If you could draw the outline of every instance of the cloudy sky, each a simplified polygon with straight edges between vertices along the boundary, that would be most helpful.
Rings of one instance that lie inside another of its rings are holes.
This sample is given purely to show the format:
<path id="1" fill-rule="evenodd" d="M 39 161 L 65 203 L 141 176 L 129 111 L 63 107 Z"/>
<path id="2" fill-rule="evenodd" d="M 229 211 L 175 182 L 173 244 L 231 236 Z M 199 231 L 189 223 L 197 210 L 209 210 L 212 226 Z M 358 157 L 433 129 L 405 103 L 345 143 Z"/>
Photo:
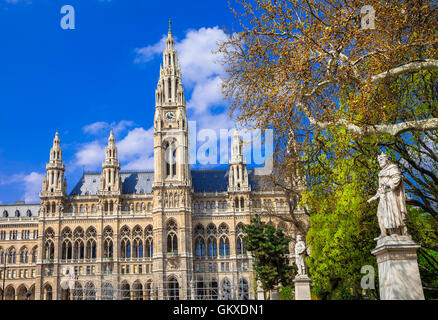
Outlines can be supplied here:
<path id="1" fill-rule="evenodd" d="M 228 129 L 235 126 L 227 117 L 227 102 L 223 100 L 220 89 L 223 69 L 212 52 L 217 48 L 217 42 L 225 38 L 224 29 L 236 31 L 236 23 L 226 1 L 175 1 L 111 0 L 0 0 L 0 38 L 2 43 L 0 55 L 0 203 L 12 203 L 17 200 L 38 201 L 38 194 L 55 131 L 59 130 L 67 170 L 68 190 L 72 190 L 84 171 L 100 171 L 109 132 L 113 128 L 116 136 L 122 170 L 144 170 L 153 168 L 153 138 L 154 94 L 158 78 L 162 52 L 170 18 L 182 69 L 183 83 L 186 93 L 189 120 L 196 121 L 197 129 Z M 75 8 L 75 30 L 61 29 L 61 7 L 67 4 Z"/>

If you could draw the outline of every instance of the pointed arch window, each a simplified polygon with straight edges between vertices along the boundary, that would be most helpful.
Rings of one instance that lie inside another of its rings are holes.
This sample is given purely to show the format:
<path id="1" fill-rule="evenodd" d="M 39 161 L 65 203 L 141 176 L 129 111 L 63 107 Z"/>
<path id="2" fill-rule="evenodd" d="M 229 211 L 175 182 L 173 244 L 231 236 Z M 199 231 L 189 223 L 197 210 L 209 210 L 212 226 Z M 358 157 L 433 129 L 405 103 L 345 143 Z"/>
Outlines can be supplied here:
<path id="1" fill-rule="evenodd" d="M 167 224 L 167 252 L 170 253 L 177 254 L 178 252 L 178 240 L 176 232 L 177 232 L 177 227 L 176 223 L 172 220 Z"/>
<path id="2" fill-rule="evenodd" d="M 196 246 L 196 251 L 195 249 L 196 255 L 196 257 L 204 257 L 205 255 L 205 243 L 203 238 L 202 237 L 198 237 L 195 244 Z"/>
<path id="3" fill-rule="evenodd" d="M 222 236 L 220 239 L 220 256 L 226 257 L 230 255 L 229 240 L 227 236 Z"/>
<path id="4" fill-rule="evenodd" d="M 153 240 L 150 236 L 148 239 L 147 237 L 146 244 L 145 253 L 145 257 L 149 258 L 153 257 Z"/>
<path id="5" fill-rule="evenodd" d="M 207 247 L 208 245 L 208 255 L 210 258 L 214 258 L 217 257 L 217 243 L 216 238 L 212 236 L 208 238 Z"/>

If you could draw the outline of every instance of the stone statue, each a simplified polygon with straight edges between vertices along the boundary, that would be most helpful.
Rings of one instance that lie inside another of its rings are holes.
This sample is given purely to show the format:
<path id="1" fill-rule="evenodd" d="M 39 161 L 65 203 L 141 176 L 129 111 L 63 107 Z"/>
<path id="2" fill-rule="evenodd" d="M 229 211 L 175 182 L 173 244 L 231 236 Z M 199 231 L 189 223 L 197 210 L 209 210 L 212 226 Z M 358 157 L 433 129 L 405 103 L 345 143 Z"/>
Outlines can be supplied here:
<path id="1" fill-rule="evenodd" d="M 184 206 L 185 204 L 184 193 L 181 193 L 180 198 L 181 205 Z"/>
<path id="2" fill-rule="evenodd" d="M 307 268 L 305 262 L 305 258 L 306 254 L 308 251 L 308 249 L 305 243 L 302 239 L 302 235 L 297 235 L 296 239 L 295 250 L 295 264 L 296 264 L 298 268 L 298 272 L 297 276 L 307 276 Z"/>
<path id="3" fill-rule="evenodd" d="M 142 212 L 144 213 L 146 209 L 146 207 L 145 203 L 142 203 Z"/>
<path id="4" fill-rule="evenodd" d="M 134 205 L 131 203 L 129 207 L 131 215 L 134 211 Z"/>
<path id="5" fill-rule="evenodd" d="M 403 177 L 398 167 L 390 162 L 386 154 L 382 153 L 378 158 L 379 164 L 382 169 L 379 173 L 379 187 L 375 196 L 368 200 L 368 204 L 378 199 L 379 201 L 377 215 L 381 234 L 380 238 L 394 234 L 403 235 L 407 235 L 406 220 L 407 211 L 406 206 L 405 191 L 403 183 Z"/>
<path id="6" fill-rule="evenodd" d="M 58 206 L 58 210 L 59 214 L 63 214 L 64 210 L 64 207 L 62 203 L 59 203 Z"/>

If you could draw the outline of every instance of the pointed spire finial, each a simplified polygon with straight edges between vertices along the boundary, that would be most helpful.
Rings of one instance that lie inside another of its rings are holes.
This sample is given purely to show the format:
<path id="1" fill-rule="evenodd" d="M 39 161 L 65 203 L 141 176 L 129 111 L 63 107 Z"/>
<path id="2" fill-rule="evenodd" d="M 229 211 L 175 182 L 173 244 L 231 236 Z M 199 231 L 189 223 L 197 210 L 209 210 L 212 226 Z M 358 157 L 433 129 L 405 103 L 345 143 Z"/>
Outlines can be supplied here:
<path id="1" fill-rule="evenodd" d="M 171 27 L 172 23 L 170 17 L 169 19 L 169 29 L 168 33 L 171 34 L 172 34 Z"/>

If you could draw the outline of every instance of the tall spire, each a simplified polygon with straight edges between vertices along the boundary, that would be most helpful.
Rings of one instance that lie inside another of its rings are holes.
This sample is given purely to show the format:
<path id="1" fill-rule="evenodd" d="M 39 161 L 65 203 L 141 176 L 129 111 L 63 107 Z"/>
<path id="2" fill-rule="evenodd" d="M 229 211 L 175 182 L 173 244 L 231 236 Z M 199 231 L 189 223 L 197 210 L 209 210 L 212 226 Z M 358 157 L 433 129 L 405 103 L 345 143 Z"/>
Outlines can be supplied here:
<path id="1" fill-rule="evenodd" d="M 166 40 L 166 47 L 163 53 L 163 63 L 160 69 L 160 75 L 157 86 L 156 93 L 156 107 L 167 106 L 181 106 L 185 107 L 185 98 L 182 83 L 181 70 L 178 61 L 178 56 L 175 47 L 175 42 L 172 35 L 171 22 L 169 19 L 169 27 L 168 36 Z"/>

